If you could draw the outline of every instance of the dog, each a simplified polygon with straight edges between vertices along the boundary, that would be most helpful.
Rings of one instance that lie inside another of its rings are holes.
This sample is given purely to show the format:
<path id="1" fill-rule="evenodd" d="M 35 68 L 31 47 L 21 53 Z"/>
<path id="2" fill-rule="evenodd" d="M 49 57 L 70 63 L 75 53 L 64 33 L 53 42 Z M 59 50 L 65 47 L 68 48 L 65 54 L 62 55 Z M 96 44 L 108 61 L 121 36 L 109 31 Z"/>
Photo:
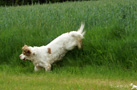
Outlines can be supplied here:
<path id="1" fill-rule="evenodd" d="M 84 27 L 84 25 L 82 22 L 80 27 L 77 31 L 73 31 L 65 33 L 59 36 L 47 45 L 38 47 L 36 46 L 32 47 L 27 45 L 24 45 L 22 48 L 22 54 L 19 55 L 20 59 L 24 60 L 22 61 L 28 60 L 32 61 L 34 65 L 34 71 L 38 71 L 42 68 L 44 68 L 46 72 L 51 70 L 51 64 L 52 64 L 56 61 L 58 61 L 62 59 L 62 57 L 64 57 L 67 52 L 75 48 L 76 47 L 78 47 L 80 50 L 82 47 L 82 40 L 84 37 L 85 31 L 83 31 Z"/>

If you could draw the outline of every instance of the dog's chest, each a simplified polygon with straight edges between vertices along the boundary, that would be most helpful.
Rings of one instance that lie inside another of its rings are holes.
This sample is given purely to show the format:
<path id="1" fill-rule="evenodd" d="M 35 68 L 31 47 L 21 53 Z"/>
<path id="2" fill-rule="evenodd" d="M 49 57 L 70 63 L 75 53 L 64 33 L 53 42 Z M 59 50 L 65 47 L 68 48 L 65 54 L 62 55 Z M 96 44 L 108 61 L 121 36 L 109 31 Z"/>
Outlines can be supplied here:
<path id="1" fill-rule="evenodd" d="M 40 61 L 36 60 L 38 61 L 34 60 L 32 61 L 35 66 L 38 66 L 36 65 L 40 64 L 44 62 Z"/>

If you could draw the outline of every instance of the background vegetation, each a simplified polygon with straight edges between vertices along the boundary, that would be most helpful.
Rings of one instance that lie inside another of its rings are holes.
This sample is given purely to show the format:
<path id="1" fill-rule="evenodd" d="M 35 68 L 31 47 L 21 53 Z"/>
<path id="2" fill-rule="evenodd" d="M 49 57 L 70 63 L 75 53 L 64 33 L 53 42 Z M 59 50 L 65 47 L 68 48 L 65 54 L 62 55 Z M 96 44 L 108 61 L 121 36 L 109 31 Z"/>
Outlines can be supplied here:
<path id="1" fill-rule="evenodd" d="M 137 65 L 137 4 L 136 0 L 93 0 L 95 1 L 76 2 L 54 3 L 56 4 L 31 5 L 11 7 L 11 6 L 0 7 L 0 78 L 0 90 L 35 90 L 39 89 L 46 90 L 44 89 L 52 90 L 56 89 L 57 90 L 127 90 L 131 89 L 130 84 L 131 82 L 137 85 L 137 71 L 136 73 Z M 24 44 L 34 46 L 38 46 L 45 45 L 61 34 L 69 31 L 76 30 L 80 27 L 81 22 L 85 22 L 85 32 L 86 30 L 85 38 L 83 41 L 83 50 L 78 50 L 77 48 L 67 53 L 63 60 L 54 64 L 51 72 L 44 72 L 44 70 L 36 73 L 33 72 L 33 64 L 28 61 L 24 62 L 18 58 L 22 51 L 21 49 Z"/>
<path id="2" fill-rule="evenodd" d="M 0 10 L 0 43 L 0 64 L 7 64 L 20 66 L 25 65 L 29 62 L 24 62 L 20 60 L 18 56 L 21 52 L 21 47 L 26 44 L 33 46 L 38 46 L 45 45 L 61 34 L 69 31 L 76 30 L 79 28 L 82 21 L 85 22 L 85 27 L 86 33 L 84 41 L 83 39 L 84 46 L 82 50 L 74 50 L 69 52 L 65 57 L 62 62 L 58 62 L 60 63 L 56 65 L 65 66 L 83 67 L 87 65 L 93 66 L 94 65 L 100 66 L 115 67 L 119 68 L 136 70 L 137 66 L 137 30 L 136 32 L 137 26 L 137 4 L 135 0 L 130 1 L 128 0 L 113 0 L 108 2 L 107 0 L 99 1 L 76 2 L 72 3 L 52 4 L 28 6 L 16 7 L 1 7 Z"/>
<path id="3" fill-rule="evenodd" d="M 0 6 L 9 6 L 13 5 L 11 6 L 22 5 L 26 5 L 29 4 L 27 5 L 32 4 L 36 4 L 40 3 L 38 4 L 49 3 L 61 2 L 70 1 L 89 1 L 87 0 L 1 0 L 0 2 Z"/>

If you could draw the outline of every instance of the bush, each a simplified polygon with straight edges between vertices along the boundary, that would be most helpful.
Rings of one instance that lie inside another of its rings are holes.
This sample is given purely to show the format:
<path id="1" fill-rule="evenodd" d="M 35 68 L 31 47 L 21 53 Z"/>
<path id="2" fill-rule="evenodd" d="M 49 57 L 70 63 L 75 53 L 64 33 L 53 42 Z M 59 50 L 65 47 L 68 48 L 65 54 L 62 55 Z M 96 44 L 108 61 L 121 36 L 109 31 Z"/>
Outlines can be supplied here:
<path id="1" fill-rule="evenodd" d="M 1 0 L 0 2 L 0 6 L 3 6 L 7 5 L 5 6 L 14 5 L 22 5 L 33 4 L 37 3 L 41 4 L 46 3 L 52 3 L 59 2 L 72 1 L 85 1 L 83 0 Z"/>

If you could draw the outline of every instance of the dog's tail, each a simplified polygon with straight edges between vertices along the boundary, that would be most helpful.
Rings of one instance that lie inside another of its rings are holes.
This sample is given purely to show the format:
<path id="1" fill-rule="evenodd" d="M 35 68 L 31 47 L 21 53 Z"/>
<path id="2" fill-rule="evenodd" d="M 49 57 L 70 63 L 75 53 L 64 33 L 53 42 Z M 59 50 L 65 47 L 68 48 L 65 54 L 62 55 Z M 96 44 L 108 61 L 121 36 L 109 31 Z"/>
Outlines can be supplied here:
<path id="1" fill-rule="evenodd" d="M 83 39 L 84 37 L 85 31 L 83 31 L 84 27 L 84 23 L 81 23 L 81 24 L 80 28 L 76 31 L 74 31 L 70 32 L 70 35 L 76 38 Z"/>
<path id="2" fill-rule="evenodd" d="M 81 34 L 82 36 L 83 37 L 85 36 L 83 35 L 87 32 L 83 31 L 85 24 L 82 22 L 80 27 L 77 32 Z"/>
<path id="3" fill-rule="evenodd" d="M 83 31 L 84 27 L 84 23 L 81 23 L 81 24 L 80 28 L 76 31 L 71 31 L 69 34 L 77 40 L 77 45 L 80 50 L 82 47 L 82 40 L 84 37 L 85 31 Z"/>

